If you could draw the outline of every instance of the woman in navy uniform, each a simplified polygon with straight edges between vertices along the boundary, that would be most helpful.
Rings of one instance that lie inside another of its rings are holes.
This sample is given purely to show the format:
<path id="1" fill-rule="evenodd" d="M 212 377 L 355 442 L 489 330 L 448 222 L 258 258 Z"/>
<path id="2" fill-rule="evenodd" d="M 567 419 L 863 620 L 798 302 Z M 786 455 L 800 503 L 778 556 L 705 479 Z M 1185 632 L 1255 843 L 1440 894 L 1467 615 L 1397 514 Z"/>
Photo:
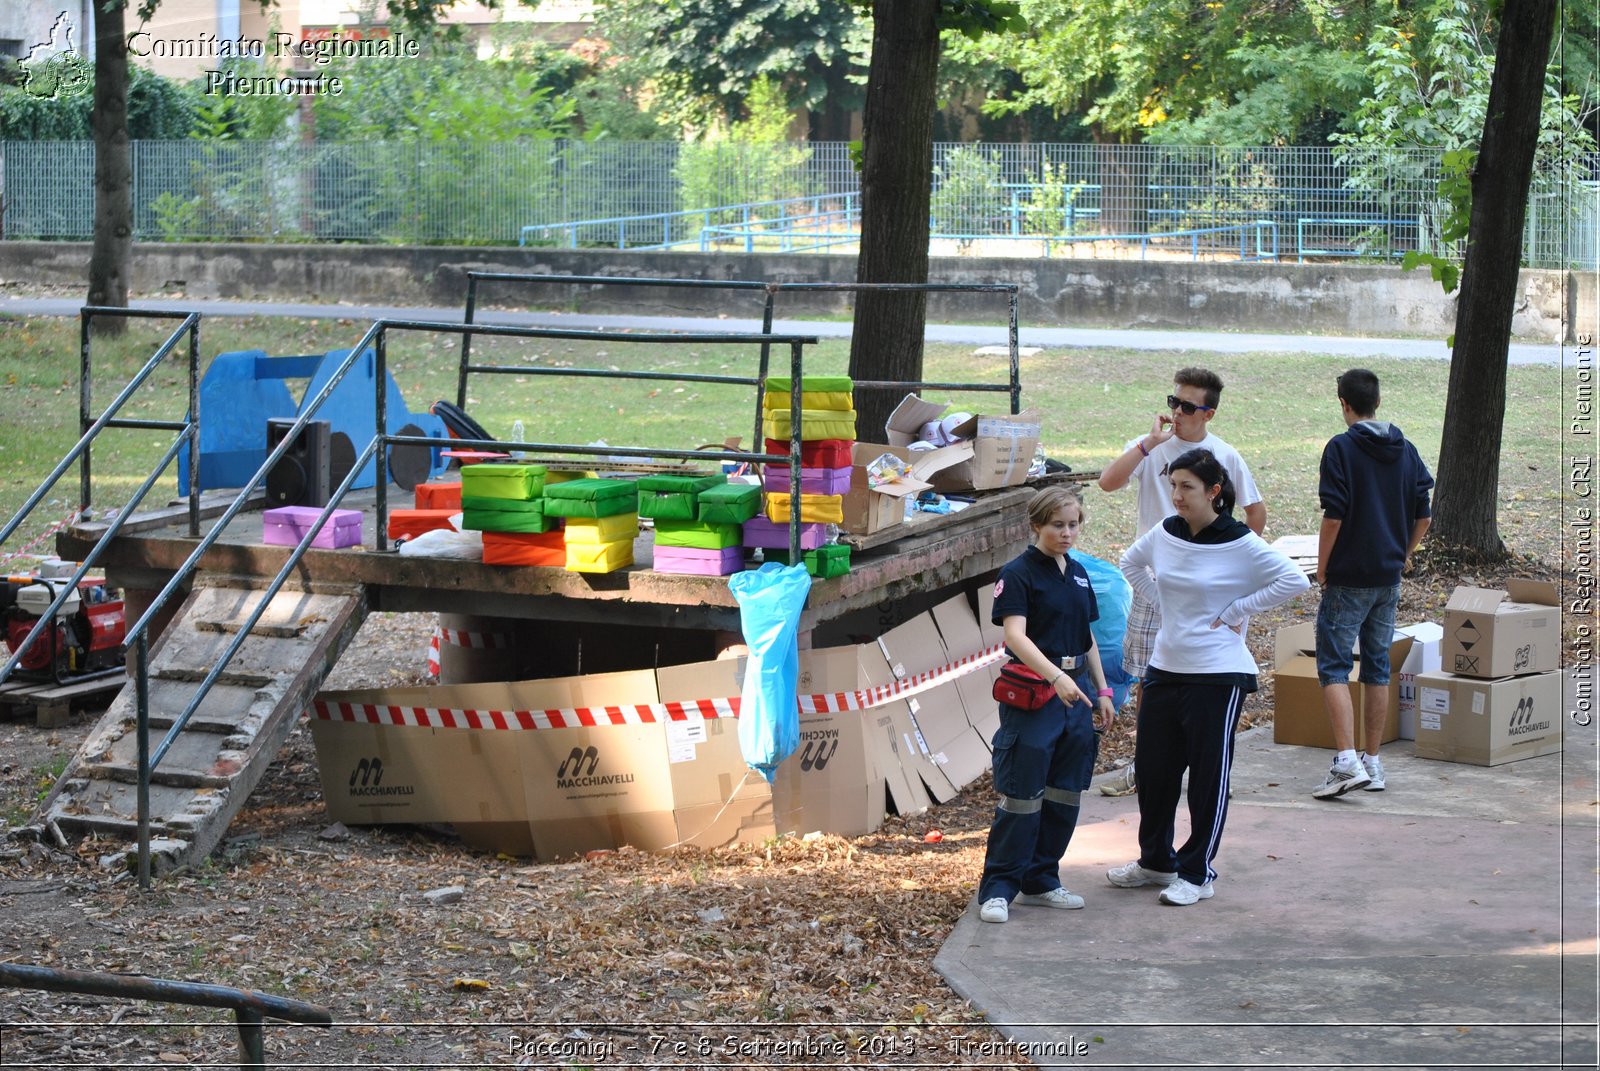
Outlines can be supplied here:
<path id="1" fill-rule="evenodd" d="M 1075 487 L 1051 487 L 1036 493 L 1029 506 L 1029 521 L 1035 535 L 1033 544 L 1003 568 L 995 586 L 992 620 L 1003 627 L 1008 654 L 1053 685 L 1055 693 L 1041 709 L 1028 711 L 1000 704 L 1001 726 L 992 740 L 994 785 L 1000 797 L 988 840 L 983 876 L 979 887 L 980 919 L 993 923 L 1006 922 L 1012 901 L 1061 909 L 1082 908 L 1084 901 L 1061 886 L 1058 868 L 1078 820 L 1081 793 L 1090 785 L 1097 748 L 1096 731 L 1109 728 L 1115 711 L 1090 626 L 1099 612 L 1086 570 L 1068 556 L 1083 523 L 1083 503 Z"/>

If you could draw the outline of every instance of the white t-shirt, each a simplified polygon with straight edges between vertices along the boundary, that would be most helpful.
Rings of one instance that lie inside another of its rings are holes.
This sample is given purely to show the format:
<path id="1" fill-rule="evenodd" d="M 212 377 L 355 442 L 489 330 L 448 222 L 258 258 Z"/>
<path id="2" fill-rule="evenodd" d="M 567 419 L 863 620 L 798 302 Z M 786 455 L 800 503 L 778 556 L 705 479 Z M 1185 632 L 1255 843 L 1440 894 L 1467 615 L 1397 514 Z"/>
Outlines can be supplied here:
<path id="1" fill-rule="evenodd" d="M 1243 508 L 1261 502 L 1261 497 L 1248 468 L 1236 450 L 1218 437 L 1209 433 L 1199 442 L 1182 441 L 1175 435 L 1155 448 L 1135 466 L 1129 479 L 1136 481 L 1138 510 L 1138 535 L 1142 535 L 1176 512 L 1172 504 L 1168 468 L 1171 462 L 1188 450 L 1202 448 L 1211 452 L 1228 473 L 1234 487 L 1236 516 L 1243 518 Z M 1133 449 L 1146 435 L 1126 443 L 1125 450 Z"/>

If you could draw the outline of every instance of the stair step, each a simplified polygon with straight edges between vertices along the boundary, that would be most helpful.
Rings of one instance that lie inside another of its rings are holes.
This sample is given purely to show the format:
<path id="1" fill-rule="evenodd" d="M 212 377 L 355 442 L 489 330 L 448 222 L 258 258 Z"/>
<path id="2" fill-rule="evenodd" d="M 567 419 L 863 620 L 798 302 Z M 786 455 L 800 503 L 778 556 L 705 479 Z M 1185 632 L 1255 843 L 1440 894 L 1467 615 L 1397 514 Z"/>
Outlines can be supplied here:
<path id="1" fill-rule="evenodd" d="M 242 725 L 271 711 L 272 695 L 263 695 L 260 685 L 216 683 L 191 718 L 185 729 L 227 733 L 235 731 Z M 172 679 L 151 679 L 149 707 L 151 728 L 167 729 L 191 701 L 195 689 L 192 681 Z M 133 698 L 130 694 L 128 708 L 130 716 L 134 713 Z"/>
<path id="2" fill-rule="evenodd" d="M 137 825 L 137 784 L 119 781 L 86 779 L 70 799 L 60 797 L 47 813 L 64 831 L 105 832 L 120 831 L 116 835 L 133 836 Z M 181 836 L 223 805 L 227 796 L 226 790 L 221 790 L 152 784 L 150 788 L 151 827 Z"/>
<path id="3" fill-rule="evenodd" d="M 318 624 L 326 624 L 331 613 L 337 612 L 340 596 L 285 589 L 275 595 L 253 630 L 254 634 L 284 637 L 300 636 Z M 264 592 L 230 587 L 207 587 L 195 591 L 189 617 L 193 628 L 199 631 L 219 631 L 236 633 L 260 603 Z"/>
<path id="4" fill-rule="evenodd" d="M 240 672 L 231 664 L 217 676 L 214 686 L 225 685 L 254 691 L 267 687 L 276 678 L 269 674 L 253 671 Z M 205 679 L 210 674 L 210 667 L 188 666 L 167 666 L 152 670 L 152 682 L 159 680 L 195 684 Z M 187 703 L 186 699 L 183 704 L 164 712 L 170 717 L 175 717 Z"/>
<path id="5" fill-rule="evenodd" d="M 152 782 L 170 785 L 226 787 L 229 779 L 240 769 L 250 739 L 188 729 L 179 734 L 152 774 Z M 98 757 L 81 771 L 87 776 L 109 778 L 130 782 L 137 781 L 137 734 L 131 732 L 114 742 L 108 753 Z M 156 746 L 163 734 L 151 733 L 151 747 Z"/>

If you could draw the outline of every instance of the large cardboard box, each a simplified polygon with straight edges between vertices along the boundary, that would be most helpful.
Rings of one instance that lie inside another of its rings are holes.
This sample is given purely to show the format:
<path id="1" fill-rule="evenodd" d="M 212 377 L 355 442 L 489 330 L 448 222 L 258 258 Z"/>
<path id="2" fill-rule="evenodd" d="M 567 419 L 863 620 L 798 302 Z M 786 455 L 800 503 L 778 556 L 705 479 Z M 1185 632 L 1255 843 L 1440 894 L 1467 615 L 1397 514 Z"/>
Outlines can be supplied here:
<path id="1" fill-rule="evenodd" d="M 1399 675 L 1399 708 L 1400 712 L 1399 739 L 1415 740 L 1418 718 L 1415 677 L 1421 673 L 1436 672 L 1441 669 L 1440 653 L 1443 635 L 1443 626 L 1433 622 L 1423 622 L 1399 627 L 1396 631 L 1411 637 L 1413 644 Z"/>
<path id="2" fill-rule="evenodd" d="M 913 722 L 928 745 L 930 757 L 955 789 L 960 789 L 980 777 L 990 766 L 990 753 L 986 742 L 969 721 L 957 681 L 951 681 L 907 699 L 906 706 Z M 931 614 L 922 614 L 884 634 L 879 641 L 897 681 L 948 665 L 954 661 L 946 649 L 940 632 Z"/>
<path id="3" fill-rule="evenodd" d="M 1565 671 L 1557 670 L 1522 676 L 1485 680 L 1438 672 L 1418 674 L 1417 681 L 1419 720 L 1415 751 L 1417 757 L 1488 766 L 1562 751 L 1564 722 L 1562 700 Z"/>
<path id="4" fill-rule="evenodd" d="M 852 836 L 876 831 L 885 815 L 885 779 L 880 770 L 885 739 L 868 712 L 844 711 L 800 716 L 798 749 L 778 766 L 772 788 L 778 831 L 806 833 L 820 831 Z M 853 691 L 860 686 L 856 646 L 802 651 L 798 689 L 801 696 Z"/>
<path id="5" fill-rule="evenodd" d="M 893 718 L 897 751 L 901 764 L 912 781 L 919 780 L 933 801 L 943 803 L 955 798 L 959 790 L 944 773 L 928 738 L 922 731 L 905 700 L 896 700 L 874 709 Z M 863 685 L 867 687 L 881 687 L 893 684 L 897 678 L 889 658 L 879 643 L 866 643 L 857 648 Z M 917 804 L 913 788 L 913 807 Z"/>
<path id="6" fill-rule="evenodd" d="M 931 612 L 944 642 L 947 654 L 953 659 L 974 655 L 986 647 L 980 627 L 966 595 L 958 595 L 935 607 Z M 998 705 L 992 696 L 993 674 L 1003 661 L 960 677 L 956 684 L 969 723 L 987 748 L 1000 726 Z"/>
<path id="7" fill-rule="evenodd" d="M 1280 629 L 1276 635 L 1274 657 L 1274 742 L 1332 749 L 1334 744 L 1331 726 L 1325 710 L 1316 666 L 1314 625 L 1304 624 Z M 1380 745 L 1399 738 L 1399 667 L 1403 666 L 1413 643 L 1411 638 L 1397 633 L 1390 649 L 1391 668 L 1388 710 Z M 1355 742 L 1358 750 L 1365 749 L 1363 688 L 1358 682 L 1360 661 L 1358 656 L 1353 663 L 1349 679 L 1355 723 Z"/>
<path id="8" fill-rule="evenodd" d="M 953 430 L 956 436 L 969 442 L 940 449 L 956 449 L 970 445 L 972 457 L 954 464 L 941 464 L 931 479 L 936 490 L 944 491 L 982 490 L 1017 485 L 1024 483 L 1041 435 L 1040 415 L 1032 409 L 1013 415 L 976 415 Z M 885 434 L 891 446 L 906 447 L 916 441 L 921 427 L 942 415 L 947 407 L 909 393 L 890 415 Z"/>
<path id="9" fill-rule="evenodd" d="M 678 843 L 709 848 L 731 843 L 758 843 L 778 833 L 772 790 L 765 778 L 745 764 L 739 743 L 737 718 L 703 717 L 691 712 L 687 718 L 663 723 Z M 656 668 L 659 699 L 664 703 L 736 696 L 741 692 L 748 660 L 741 658 Z"/>
<path id="10" fill-rule="evenodd" d="M 1512 579 L 1504 592 L 1464 586 L 1456 588 L 1447 604 L 1443 621 L 1444 636 L 1441 649 L 1442 671 L 1464 676 L 1490 678 L 1550 671 L 1559 665 L 1561 639 L 1559 597 L 1553 583 Z"/>
<path id="11" fill-rule="evenodd" d="M 858 535 L 867 535 L 904 522 L 906 498 L 931 488 L 932 484 L 912 476 L 876 487 L 870 487 L 866 466 L 884 453 L 892 454 L 911 465 L 917 460 L 913 451 L 877 443 L 856 442 L 852 449 L 851 487 L 842 500 L 843 519 L 840 526 L 845 532 Z"/>

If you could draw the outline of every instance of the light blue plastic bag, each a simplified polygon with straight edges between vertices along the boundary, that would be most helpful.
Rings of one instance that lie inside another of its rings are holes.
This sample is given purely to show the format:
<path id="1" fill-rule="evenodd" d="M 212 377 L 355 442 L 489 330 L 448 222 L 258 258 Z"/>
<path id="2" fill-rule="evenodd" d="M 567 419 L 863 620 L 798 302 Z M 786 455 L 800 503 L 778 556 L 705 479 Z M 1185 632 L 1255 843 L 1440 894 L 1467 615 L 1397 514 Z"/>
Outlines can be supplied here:
<path id="1" fill-rule="evenodd" d="M 1126 701 L 1134 680 L 1122 667 L 1122 651 L 1132 597 L 1131 587 L 1117 566 L 1074 548 L 1069 551 L 1069 556 L 1086 570 L 1095 594 L 1099 617 L 1090 627 L 1099 651 L 1108 686 L 1113 689 L 1113 705 L 1119 711 Z"/>
<path id="2" fill-rule="evenodd" d="M 741 628 L 749 653 L 738 721 L 739 744 L 746 763 L 771 782 L 778 765 L 797 748 L 799 735 L 797 695 L 799 668 L 797 639 L 800 616 L 808 596 L 811 578 L 802 562 L 788 566 L 768 562 L 756 570 L 740 572 L 731 577 L 728 585 L 740 608 Z"/>

